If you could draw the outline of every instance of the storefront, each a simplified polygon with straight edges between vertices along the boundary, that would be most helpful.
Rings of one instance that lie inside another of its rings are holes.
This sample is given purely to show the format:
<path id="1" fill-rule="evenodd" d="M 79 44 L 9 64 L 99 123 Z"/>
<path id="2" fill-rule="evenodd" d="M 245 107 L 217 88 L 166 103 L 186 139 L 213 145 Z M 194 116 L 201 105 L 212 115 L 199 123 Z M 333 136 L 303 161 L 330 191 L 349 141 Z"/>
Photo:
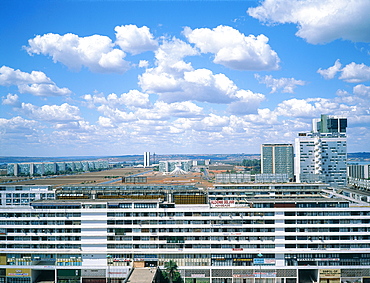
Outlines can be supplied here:
<path id="1" fill-rule="evenodd" d="M 341 271 L 340 269 L 322 269 L 320 270 L 319 271 L 319 277 L 320 283 L 340 283 Z"/>

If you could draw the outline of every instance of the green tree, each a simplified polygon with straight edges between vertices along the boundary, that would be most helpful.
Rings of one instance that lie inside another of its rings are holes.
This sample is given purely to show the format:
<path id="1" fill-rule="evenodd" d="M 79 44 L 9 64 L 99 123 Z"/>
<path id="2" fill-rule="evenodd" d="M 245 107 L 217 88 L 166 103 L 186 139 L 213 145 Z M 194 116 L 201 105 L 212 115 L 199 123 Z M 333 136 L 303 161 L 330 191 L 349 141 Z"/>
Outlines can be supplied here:
<path id="1" fill-rule="evenodd" d="M 166 261 L 164 265 L 165 271 L 165 276 L 163 277 L 167 278 L 170 283 L 179 283 L 183 282 L 182 277 L 181 279 L 180 273 L 176 270 L 178 270 L 178 267 L 175 261 L 171 260 L 167 262 Z"/>

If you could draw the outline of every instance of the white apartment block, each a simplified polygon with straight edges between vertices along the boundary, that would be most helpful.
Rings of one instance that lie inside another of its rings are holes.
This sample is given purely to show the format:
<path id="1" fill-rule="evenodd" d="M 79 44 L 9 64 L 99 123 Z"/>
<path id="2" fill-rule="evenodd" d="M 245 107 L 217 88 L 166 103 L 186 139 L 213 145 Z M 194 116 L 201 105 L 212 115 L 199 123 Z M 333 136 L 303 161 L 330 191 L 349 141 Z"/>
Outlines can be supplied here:
<path id="1" fill-rule="evenodd" d="M 345 136 L 332 136 L 332 134 L 302 133 L 295 141 L 295 173 L 297 182 L 316 182 L 318 181 L 327 183 L 331 186 L 338 187 L 342 187 L 346 186 L 347 172 L 347 144 Z"/>
<path id="2" fill-rule="evenodd" d="M 49 162 L 27 163 L 11 163 L 7 165 L 7 175 L 14 176 L 39 176 L 59 174 L 65 174 L 79 172 L 94 171 L 107 169 L 109 168 L 109 164 L 107 160 L 98 160 L 94 161 L 79 161 L 57 162 Z"/>
<path id="3" fill-rule="evenodd" d="M 346 135 L 347 119 L 343 117 L 325 115 L 321 115 L 321 119 L 313 119 L 312 124 L 312 132 L 306 133 L 299 133 L 295 141 L 295 153 L 294 170 L 297 182 L 324 182 L 334 187 L 345 187 L 347 183 L 347 144 Z"/>
<path id="4" fill-rule="evenodd" d="M 34 283 L 45 281 L 64 283 L 121 283 L 128 279 L 132 269 L 146 267 L 162 267 L 166 261 L 174 260 L 178 266 L 185 283 L 295 283 L 315 282 L 328 283 L 346 282 L 370 283 L 370 195 L 357 199 L 348 193 L 340 194 L 327 188 L 326 184 L 219 184 L 208 188 L 202 187 L 174 185 L 88 186 L 80 185 L 57 188 L 39 188 L 0 185 L 1 198 L 0 215 L 0 282 L 9 283 Z M 22 202 L 22 198 L 36 190 L 42 190 L 29 201 Z"/>

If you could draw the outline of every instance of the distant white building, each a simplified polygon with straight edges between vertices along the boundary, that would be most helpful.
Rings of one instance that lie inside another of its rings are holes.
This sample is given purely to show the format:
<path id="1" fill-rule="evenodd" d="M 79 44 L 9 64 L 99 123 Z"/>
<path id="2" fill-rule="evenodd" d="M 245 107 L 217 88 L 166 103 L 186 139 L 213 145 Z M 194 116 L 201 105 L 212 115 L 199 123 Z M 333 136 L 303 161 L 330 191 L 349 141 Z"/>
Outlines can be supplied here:
<path id="1" fill-rule="evenodd" d="M 324 182 L 335 187 L 344 187 L 347 183 L 346 177 L 347 169 L 347 149 L 346 132 L 347 120 L 341 117 L 322 115 L 320 120 L 314 118 L 312 132 L 308 133 L 299 133 L 298 137 L 295 141 L 295 173 L 297 182 Z"/>
<path id="2" fill-rule="evenodd" d="M 79 161 L 57 162 L 19 163 L 9 163 L 7 166 L 7 175 L 12 176 L 39 176 L 57 174 L 62 174 L 78 172 L 82 172 L 109 169 L 109 164 L 107 160 L 96 160 L 94 161 Z"/>
<path id="3" fill-rule="evenodd" d="M 188 172 L 191 170 L 193 162 L 190 160 L 168 160 L 166 161 L 159 161 L 159 171 L 162 172 L 171 172 L 178 168 L 186 172 Z"/>

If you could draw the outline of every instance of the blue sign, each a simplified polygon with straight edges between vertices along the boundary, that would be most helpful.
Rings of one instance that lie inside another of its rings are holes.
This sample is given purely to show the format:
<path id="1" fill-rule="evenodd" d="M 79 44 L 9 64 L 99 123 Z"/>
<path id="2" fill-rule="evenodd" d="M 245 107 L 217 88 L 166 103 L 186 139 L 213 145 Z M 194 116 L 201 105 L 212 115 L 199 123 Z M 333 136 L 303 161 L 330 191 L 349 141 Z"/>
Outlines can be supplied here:
<path id="1" fill-rule="evenodd" d="M 265 262 L 264 258 L 254 258 L 253 260 L 253 264 L 258 265 L 264 264 Z"/>

